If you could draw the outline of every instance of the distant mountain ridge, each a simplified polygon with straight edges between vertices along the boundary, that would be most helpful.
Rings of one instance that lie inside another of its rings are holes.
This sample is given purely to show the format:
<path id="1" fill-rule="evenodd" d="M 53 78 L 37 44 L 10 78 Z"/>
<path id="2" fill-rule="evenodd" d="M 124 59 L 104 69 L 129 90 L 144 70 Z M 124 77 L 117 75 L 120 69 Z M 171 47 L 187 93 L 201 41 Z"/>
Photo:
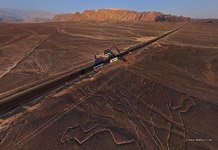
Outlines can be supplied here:
<path id="1" fill-rule="evenodd" d="M 86 21 L 113 21 L 117 22 L 122 21 L 131 21 L 152 22 L 186 22 L 190 20 L 190 18 L 181 16 L 177 16 L 169 14 L 164 14 L 160 12 L 140 12 L 128 10 L 118 9 L 110 9 L 88 10 L 83 11 L 85 12 L 80 13 L 80 12 L 65 14 L 58 14 L 56 15 L 53 13 L 48 12 L 44 11 L 37 11 L 13 9 L 0 8 L 0 23 L 34 23 L 49 22 L 53 21 L 56 22 L 77 21 L 75 22 Z"/>
<path id="2" fill-rule="evenodd" d="M 31 23 L 42 22 L 46 22 L 51 21 L 55 14 L 48 12 L 44 11 L 30 10 L 24 10 L 14 9 L 0 8 L 0 23 Z"/>
<path id="3" fill-rule="evenodd" d="M 86 21 L 90 20 L 97 21 L 135 21 L 154 22 L 185 22 L 190 20 L 190 18 L 181 16 L 178 17 L 178 16 L 168 14 L 164 14 L 160 12 L 140 12 L 128 10 L 118 9 L 101 9 L 97 10 L 86 10 L 83 12 L 82 13 L 78 12 L 70 14 L 58 14 L 54 16 L 53 21 L 59 22 L 72 21 Z"/>

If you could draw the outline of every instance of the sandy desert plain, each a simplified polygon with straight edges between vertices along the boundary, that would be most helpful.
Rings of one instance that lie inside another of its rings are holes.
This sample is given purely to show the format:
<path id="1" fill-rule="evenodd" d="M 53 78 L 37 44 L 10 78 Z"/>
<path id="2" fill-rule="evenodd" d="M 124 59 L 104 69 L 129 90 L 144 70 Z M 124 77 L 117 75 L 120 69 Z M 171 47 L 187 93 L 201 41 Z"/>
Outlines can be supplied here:
<path id="1" fill-rule="evenodd" d="M 191 22 L 181 29 L 149 46 L 145 47 L 134 53 L 130 63 L 126 64 L 122 61 L 107 65 L 92 78 L 78 81 L 71 86 L 52 92 L 45 96 L 23 105 L 9 113 L 0 115 L 0 149 L 30 149 L 34 150 L 45 149 L 78 149 L 91 150 L 96 149 L 113 150 L 151 149 L 194 150 L 207 149 L 216 150 L 218 146 L 217 140 L 218 136 L 218 45 L 218 23 Z M 158 36 L 185 23 L 122 23 L 92 22 L 66 23 L 19 24 L 0 24 L 0 97 L 2 98 L 18 91 L 32 86 L 89 63 L 93 63 L 94 54 L 116 45 L 122 52 L 129 47 Z"/>
<path id="2" fill-rule="evenodd" d="M 0 66 L 1 64 L 0 77 L 0 97 L 4 97 L 23 88 L 42 82 L 46 79 L 51 78 L 84 65 L 91 62 L 93 63 L 96 52 L 103 53 L 104 50 L 115 46 L 122 51 L 131 46 L 155 37 L 168 30 L 180 25 L 181 23 L 172 24 L 168 23 L 164 24 L 158 23 L 149 23 L 145 24 L 133 23 L 112 23 L 104 22 L 106 23 L 85 22 L 83 23 L 55 23 L 33 24 L 6 24 L 0 25 L 0 55 L 1 59 Z"/>

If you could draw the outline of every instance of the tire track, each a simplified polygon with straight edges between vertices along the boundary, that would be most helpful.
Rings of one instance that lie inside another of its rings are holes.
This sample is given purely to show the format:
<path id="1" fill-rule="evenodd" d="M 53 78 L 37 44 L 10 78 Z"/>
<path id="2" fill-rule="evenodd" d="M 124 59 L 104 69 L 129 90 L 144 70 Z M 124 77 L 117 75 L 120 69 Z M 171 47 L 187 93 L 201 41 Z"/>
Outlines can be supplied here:
<path id="1" fill-rule="evenodd" d="M 28 52 L 25 56 L 15 63 L 10 67 L 9 67 L 7 71 L 6 71 L 2 74 L 0 75 L 0 79 L 1 79 L 9 73 L 21 63 L 29 56 L 42 44 L 50 37 L 48 36 L 44 39 L 38 44 Z"/>

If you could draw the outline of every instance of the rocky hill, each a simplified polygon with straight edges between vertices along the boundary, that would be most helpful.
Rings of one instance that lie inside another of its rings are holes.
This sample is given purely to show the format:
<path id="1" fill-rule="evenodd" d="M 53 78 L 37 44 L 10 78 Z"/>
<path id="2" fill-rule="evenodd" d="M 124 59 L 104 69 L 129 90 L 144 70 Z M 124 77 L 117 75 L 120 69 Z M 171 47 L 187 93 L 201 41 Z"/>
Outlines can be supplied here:
<path id="1" fill-rule="evenodd" d="M 77 21 L 75 22 L 82 21 L 86 21 L 90 20 L 97 21 L 135 21 L 154 22 L 181 22 L 188 21 L 191 19 L 186 17 L 181 16 L 179 17 L 172 15 L 168 15 L 158 12 L 139 12 L 127 10 L 115 9 L 100 9 L 98 10 L 87 10 L 81 13 L 79 12 L 77 12 L 73 14 L 59 14 L 54 16 L 53 21 L 59 22 L 72 21 Z"/>
<path id="2" fill-rule="evenodd" d="M 0 8 L 0 23 L 31 23 L 42 22 L 46 22 L 51 21 L 55 14 L 47 12 L 43 11 L 30 11 L 15 9 L 10 9 Z"/>

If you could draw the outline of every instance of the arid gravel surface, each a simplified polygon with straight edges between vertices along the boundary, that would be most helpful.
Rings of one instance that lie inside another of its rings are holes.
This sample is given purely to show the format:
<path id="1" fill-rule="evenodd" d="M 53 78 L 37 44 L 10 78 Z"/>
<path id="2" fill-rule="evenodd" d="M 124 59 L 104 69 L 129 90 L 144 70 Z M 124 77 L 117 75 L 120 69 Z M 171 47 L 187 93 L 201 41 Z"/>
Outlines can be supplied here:
<path id="1" fill-rule="evenodd" d="M 105 49 L 112 48 L 113 52 L 117 52 L 116 48 L 122 51 L 141 42 L 143 42 L 162 34 L 167 31 L 180 26 L 184 23 L 177 23 L 173 24 L 167 23 L 113 23 L 102 22 L 100 23 L 94 22 L 88 22 L 78 23 L 74 23 L 54 23 L 32 24 L 4 24 L 0 25 L 0 84 L 0 98 L 30 87 L 37 84 L 60 75 L 68 71 L 72 71 L 91 62 L 94 63 L 94 56 L 98 51 L 101 55 Z"/>
<path id="2" fill-rule="evenodd" d="M 4 149 L 22 149 L 26 150 L 31 149 L 35 150 L 42 149 L 78 149 L 91 150 L 96 149 L 109 150 L 113 149 L 118 150 L 123 150 L 148 149 L 157 150 L 161 149 L 165 150 L 190 150 L 207 149 L 216 150 L 218 146 L 218 132 L 217 128 L 218 124 L 218 67 L 217 63 L 218 59 L 218 50 L 216 46 L 218 39 L 215 31 L 218 31 L 218 24 L 196 23 L 192 23 L 177 32 L 162 40 L 133 54 L 130 63 L 126 64 L 120 60 L 114 63 L 107 65 L 91 78 L 85 79 L 79 79 L 72 83 L 67 83 L 64 89 L 55 91 L 42 98 L 40 98 L 22 106 L 8 114 L 1 115 L 0 126 L 0 147 Z"/>

